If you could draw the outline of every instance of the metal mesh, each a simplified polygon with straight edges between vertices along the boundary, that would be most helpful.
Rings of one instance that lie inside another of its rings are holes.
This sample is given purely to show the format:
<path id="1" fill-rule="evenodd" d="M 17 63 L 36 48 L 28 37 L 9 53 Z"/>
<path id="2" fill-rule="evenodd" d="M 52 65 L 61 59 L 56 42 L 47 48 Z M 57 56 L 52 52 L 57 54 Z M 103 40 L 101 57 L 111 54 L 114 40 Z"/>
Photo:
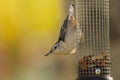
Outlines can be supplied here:
<path id="1" fill-rule="evenodd" d="M 110 73 L 110 52 L 109 29 L 109 0 L 76 0 L 76 19 L 78 23 L 77 28 L 77 40 L 78 48 L 77 50 L 78 56 L 80 60 L 80 65 L 79 67 L 80 75 L 87 76 L 96 76 L 109 75 Z M 97 73 L 97 69 L 99 71 L 100 69 L 100 72 Z M 82 38 L 80 34 L 80 33 L 82 32 Z"/>

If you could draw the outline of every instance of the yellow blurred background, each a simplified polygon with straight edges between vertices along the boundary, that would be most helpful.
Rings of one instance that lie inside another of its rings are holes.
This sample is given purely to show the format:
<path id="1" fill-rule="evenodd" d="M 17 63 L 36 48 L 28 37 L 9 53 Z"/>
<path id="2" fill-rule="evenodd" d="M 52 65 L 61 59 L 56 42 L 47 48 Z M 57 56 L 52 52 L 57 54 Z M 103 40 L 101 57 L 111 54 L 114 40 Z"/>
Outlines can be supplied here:
<path id="1" fill-rule="evenodd" d="M 0 1 L 0 37 L 2 42 L 5 43 L 9 44 L 9 45 L 14 43 L 20 38 L 26 35 L 36 34 L 38 34 L 33 36 L 39 37 L 39 35 L 41 39 L 40 40 L 44 42 L 48 42 L 47 39 L 52 37 L 51 36 L 51 35 L 56 34 L 57 37 L 56 31 L 60 28 L 58 27 L 62 18 L 64 13 L 61 12 L 62 9 L 61 4 L 62 6 L 61 1 L 57 0 L 50 0 L 52 1 L 46 0 L 2 0 L 4 1 Z M 44 45 L 46 44 L 41 44 Z"/>
<path id="2" fill-rule="evenodd" d="M 14 70 L 15 69 L 11 69 L 25 64 L 24 68 L 27 64 L 36 59 L 31 60 L 32 58 L 32 56 L 40 54 L 41 55 L 45 55 L 41 53 L 44 52 L 44 48 L 45 48 L 49 47 L 50 43 L 56 39 L 50 37 L 54 34 L 57 36 L 57 28 L 58 30 L 57 24 L 59 24 L 58 22 L 60 21 L 62 16 L 61 11 L 61 2 L 56 0 L 15 0 L 2 0 L 4 1 L 0 1 L 0 38 L 1 50 L 0 48 L 1 63 L 0 63 L 2 66 L 0 67 L 1 79 L 6 79 L 6 77 L 10 77 L 7 75 L 11 74 L 15 74 L 14 73 L 10 72 Z M 39 50 L 34 50 L 37 48 Z M 30 65 L 28 66 L 33 66 L 31 65 Z M 33 58 L 35 58 L 34 56 Z M 35 52 L 36 51 L 38 52 Z M 17 66 L 14 66 L 15 65 Z"/>
<path id="3" fill-rule="evenodd" d="M 53 56 L 45 58 L 44 55 L 48 52 L 50 48 L 56 41 L 58 37 L 59 31 L 62 23 L 66 15 L 66 11 L 68 7 L 67 7 L 69 3 L 71 1 L 67 1 L 68 3 L 66 6 L 64 0 L 1 0 L 0 3 L 0 80 L 65 80 L 72 79 L 71 77 L 67 77 L 65 76 L 70 76 L 71 68 L 73 68 L 68 65 L 74 65 L 70 63 L 72 62 L 73 64 L 73 60 L 72 56 L 64 57 L 66 56 L 60 56 L 62 57 L 57 56 Z M 67 59 L 67 58 L 71 58 L 72 59 Z M 56 74 L 59 73 L 58 75 Z"/>

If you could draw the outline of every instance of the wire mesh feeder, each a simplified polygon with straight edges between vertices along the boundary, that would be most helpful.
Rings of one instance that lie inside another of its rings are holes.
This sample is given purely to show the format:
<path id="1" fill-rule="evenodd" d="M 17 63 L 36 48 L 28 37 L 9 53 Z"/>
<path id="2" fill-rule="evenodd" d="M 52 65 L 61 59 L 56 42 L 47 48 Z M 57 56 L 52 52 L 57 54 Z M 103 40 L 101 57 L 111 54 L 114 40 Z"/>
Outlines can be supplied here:
<path id="1" fill-rule="evenodd" d="M 82 76 L 86 77 L 85 76 L 87 77 L 90 76 L 88 77 L 93 76 L 106 76 L 110 74 L 109 71 L 110 71 L 110 67 L 109 69 L 111 63 L 109 59 L 109 55 L 107 55 L 107 54 L 103 52 L 102 54 L 101 52 L 101 54 L 97 56 L 93 55 L 85 56 L 80 60 L 79 64 L 80 66 L 79 65 L 79 70 L 80 74 L 79 74 L 82 78 Z"/>
<path id="2" fill-rule="evenodd" d="M 112 80 L 112 78 L 110 76 L 110 64 L 111 66 L 110 57 L 110 49 L 109 32 L 109 0 L 75 0 L 76 4 L 76 19 L 78 23 L 77 30 L 77 41 L 78 47 L 77 51 L 79 60 L 78 80 Z M 81 31 L 83 35 L 84 33 L 84 37 L 81 37 Z M 84 40 L 84 42 L 81 42 L 81 40 Z M 80 39 L 83 38 L 85 39 Z"/>

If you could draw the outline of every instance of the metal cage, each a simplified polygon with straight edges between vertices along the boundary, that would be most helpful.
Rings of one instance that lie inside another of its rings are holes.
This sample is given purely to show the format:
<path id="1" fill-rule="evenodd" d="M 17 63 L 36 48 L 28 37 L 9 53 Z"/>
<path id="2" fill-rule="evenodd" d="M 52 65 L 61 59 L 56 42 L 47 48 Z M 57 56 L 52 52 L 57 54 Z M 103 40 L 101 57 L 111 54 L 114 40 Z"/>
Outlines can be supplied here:
<path id="1" fill-rule="evenodd" d="M 110 58 L 110 47 L 109 30 L 109 0 L 75 0 L 76 6 L 76 11 L 77 29 L 77 42 L 78 46 L 77 53 L 79 60 L 78 78 L 78 80 L 107 80 L 105 79 L 95 78 L 98 77 L 105 77 L 110 76 L 110 67 L 111 63 Z M 90 77 L 95 77 L 91 79 L 90 78 Z M 82 35 L 80 35 L 81 33 L 82 31 Z M 108 79 L 111 80 L 113 79 Z"/>

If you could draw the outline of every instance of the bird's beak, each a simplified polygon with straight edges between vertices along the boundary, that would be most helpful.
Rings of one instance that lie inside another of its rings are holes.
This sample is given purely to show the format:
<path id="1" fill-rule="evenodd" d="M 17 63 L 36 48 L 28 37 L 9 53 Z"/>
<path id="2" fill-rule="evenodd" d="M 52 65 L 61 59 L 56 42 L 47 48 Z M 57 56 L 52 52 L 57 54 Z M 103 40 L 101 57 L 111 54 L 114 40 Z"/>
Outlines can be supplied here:
<path id="1" fill-rule="evenodd" d="M 49 52 L 44 55 L 45 56 L 47 56 L 51 53 Z"/>

